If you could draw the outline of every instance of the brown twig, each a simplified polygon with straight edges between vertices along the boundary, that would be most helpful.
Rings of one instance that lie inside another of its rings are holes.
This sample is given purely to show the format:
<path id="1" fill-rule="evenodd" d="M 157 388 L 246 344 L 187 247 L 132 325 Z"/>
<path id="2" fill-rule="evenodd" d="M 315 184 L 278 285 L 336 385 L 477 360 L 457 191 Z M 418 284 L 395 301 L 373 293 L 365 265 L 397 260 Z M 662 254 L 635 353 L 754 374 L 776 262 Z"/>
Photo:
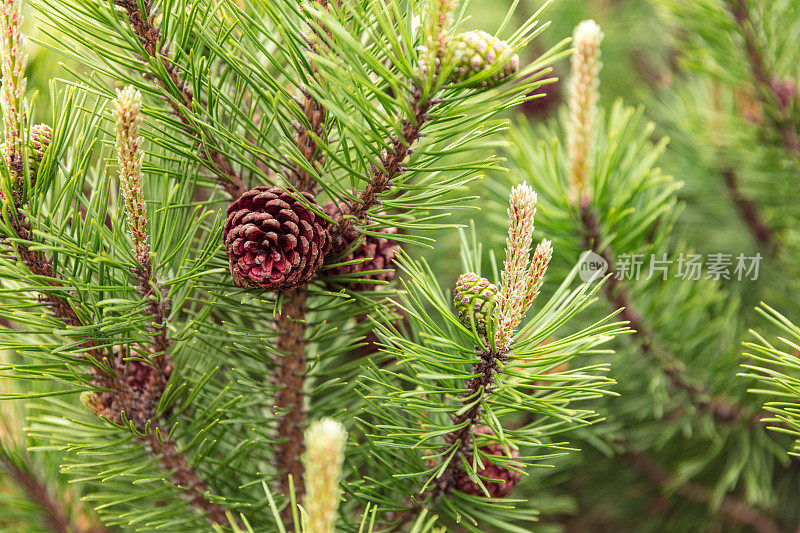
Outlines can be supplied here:
<path id="1" fill-rule="evenodd" d="M 53 498 L 46 486 L 29 470 L 21 468 L 7 457 L 0 455 L 0 464 L 25 492 L 30 500 L 38 505 L 42 511 L 42 521 L 55 533 L 74 533 L 85 530 L 71 524 L 66 511 L 58 500 Z"/>
<path id="2" fill-rule="evenodd" d="M 295 124 L 295 143 L 303 156 L 313 167 L 320 168 L 323 162 L 323 154 L 315 138 L 325 138 L 326 134 L 325 129 L 326 111 L 308 92 L 304 91 L 303 98 L 301 105 L 305 117 L 309 124 L 308 128 L 299 124 Z M 289 177 L 291 182 L 298 190 L 311 192 L 317 194 L 319 187 L 317 180 L 302 165 L 295 164 Z"/>
<path id="3" fill-rule="evenodd" d="M 473 365 L 473 374 L 477 375 L 467 381 L 467 391 L 464 395 L 461 405 L 472 405 L 465 412 L 452 416 L 454 427 L 462 426 L 445 436 L 445 441 L 449 444 L 456 444 L 458 448 L 451 458 L 437 482 L 415 502 L 410 502 L 406 509 L 387 513 L 387 522 L 394 523 L 389 531 L 399 531 L 406 524 L 416 518 L 422 509 L 437 502 L 443 497 L 447 496 L 456 486 L 458 473 L 461 466 L 461 457 L 472 452 L 473 430 L 478 423 L 483 410 L 483 399 L 491 393 L 496 382 L 496 375 L 501 372 L 499 363 L 507 359 L 509 353 L 505 350 L 498 352 L 482 347 L 477 350 L 480 361 Z"/>
<path id="4" fill-rule="evenodd" d="M 198 475 L 179 450 L 174 440 L 162 442 L 157 437 L 155 432 L 151 432 L 146 439 L 147 446 L 159 459 L 161 467 L 171 472 L 171 481 L 185 491 L 186 498 L 190 505 L 205 512 L 207 519 L 217 524 L 225 526 L 229 524 L 225 507 L 208 499 L 209 487 Z"/>
<path id="5" fill-rule="evenodd" d="M 140 283 L 138 292 L 147 303 L 144 311 L 153 319 L 150 329 L 152 337 L 151 341 L 153 352 L 157 354 L 163 354 L 171 344 L 171 340 L 167 336 L 167 315 L 171 306 L 171 301 L 164 297 L 162 287 L 153 271 L 152 264 L 149 258 L 134 271 Z"/>
<path id="6" fill-rule="evenodd" d="M 167 101 L 172 109 L 173 113 L 182 123 L 187 134 L 202 142 L 192 123 L 184 110 L 191 108 L 195 98 L 190 88 L 181 78 L 178 66 L 170 60 L 168 47 L 163 44 L 163 36 L 160 26 L 155 23 L 155 11 L 150 0 L 114 0 L 116 4 L 125 9 L 131 26 L 139 38 L 144 49 L 150 58 L 156 58 L 160 60 L 170 80 L 181 96 L 180 104 L 167 96 Z M 227 157 L 215 148 L 204 143 L 200 153 L 200 158 L 208 163 L 211 169 L 217 173 L 216 179 L 220 186 L 233 198 L 240 196 L 247 188 L 242 177 L 236 173 Z M 173 88 L 156 76 L 157 81 L 164 91 L 173 93 Z M 139 1 L 141 2 L 145 10 L 145 17 L 139 9 Z M 206 138 L 214 138 L 209 134 Z"/>
<path id="7" fill-rule="evenodd" d="M 415 85 L 412 89 L 411 108 L 413 118 L 403 118 L 400 138 L 391 139 L 390 146 L 383 150 L 378 162 L 372 166 L 369 172 L 369 184 L 355 198 L 345 205 L 341 221 L 332 231 L 334 252 L 341 251 L 350 243 L 356 232 L 355 223 L 364 221 L 370 208 L 380 203 L 379 196 L 391 188 L 391 181 L 403 172 L 403 163 L 413 150 L 413 144 L 422 136 L 422 128 L 430 118 L 428 114 L 435 102 L 429 98 L 423 98 L 423 91 Z"/>
<path id="8" fill-rule="evenodd" d="M 307 292 L 301 287 L 284 293 L 283 305 L 276 323 L 276 329 L 280 333 L 277 342 L 278 356 L 272 378 L 276 388 L 275 397 L 275 407 L 278 412 L 276 431 L 279 440 L 274 455 L 277 469 L 281 476 L 279 481 L 281 491 L 285 496 L 290 494 L 288 474 L 292 475 L 296 495 L 302 495 L 304 491 L 303 478 L 303 469 L 301 458 L 305 448 L 304 441 L 304 429 L 306 416 L 304 387 L 306 366 L 306 325 L 305 321 Z M 284 511 L 284 518 L 288 523 L 291 516 L 291 509 L 287 507 Z"/>
<path id="9" fill-rule="evenodd" d="M 675 388 L 686 392 L 697 407 L 712 414 L 717 421 L 728 423 L 744 419 L 753 424 L 761 424 L 760 417 L 751 417 L 737 405 L 716 397 L 704 384 L 694 383 L 688 379 L 678 359 L 673 355 L 656 349 L 652 333 L 646 327 L 641 316 L 632 304 L 628 288 L 617 276 L 611 275 L 605 283 L 604 290 L 607 298 L 614 307 L 621 309 L 620 317 L 629 323 L 629 327 L 636 332 L 636 337 L 639 339 L 642 353 L 660 362 L 666 376 Z M 585 246 L 592 248 L 608 264 L 608 272 L 615 273 L 615 260 L 609 248 L 596 249 L 603 238 L 599 221 L 588 200 L 585 198 L 581 201 L 580 212 L 584 232 Z"/>
<path id="10" fill-rule="evenodd" d="M 453 455 L 438 482 L 428 495 L 430 501 L 435 502 L 440 498 L 448 494 L 456 485 L 456 477 L 461 465 L 461 457 L 471 452 L 473 437 L 473 429 L 478 423 L 483 410 L 483 398 L 491 394 L 496 382 L 496 375 L 501 372 L 499 363 L 507 359 L 508 355 L 506 350 L 498 352 L 484 347 L 478 350 L 479 362 L 473 365 L 473 373 L 477 376 L 466 381 L 467 391 L 461 405 L 473 405 L 463 413 L 453 416 L 453 425 L 461 427 L 445 437 L 445 441 L 449 443 L 458 443 L 458 450 Z"/>
<path id="11" fill-rule="evenodd" d="M 674 478 L 665 469 L 649 456 L 640 452 L 630 452 L 626 455 L 639 472 L 651 482 L 663 489 L 672 490 L 677 494 L 692 501 L 708 506 L 712 506 L 716 498 L 709 488 L 693 482 L 674 483 Z M 773 521 L 771 517 L 743 501 L 726 494 L 719 504 L 719 513 L 729 521 L 739 525 L 747 526 L 760 533 L 780 533 L 784 530 Z"/>
<path id="12" fill-rule="evenodd" d="M 300 152 L 312 168 L 321 168 L 323 161 L 323 153 L 316 139 L 327 139 L 327 134 L 325 127 L 327 113 L 325 108 L 305 89 L 302 95 L 302 100 L 299 104 L 309 126 L 294 124 L 295 132 L 294 141 Z M 315 195 L 320 187 L 316 180 L 302 165 L 294 164 L 288 180 L 299 190 L 311 192 Z M 312 52 L 319 52 L 318 42 L 324 42 L 321 34 L 326 34 L 328 38 L 332 38 L 330 32 L 309 15 L 309 24 L 313 35 L 308 40 L 308 49 Z M 312 62 L 311 70 L 317 79 L 321 81 L 321 76 Z M 328 8 L 327 0 L 318 0 L 323 7 Z"/>
<path id="13" fill-rule="evenodd" d="M 766 250 L 769 254 L 774 256 L 777 252 L 773 229 L 765 222 L 760 212 L 757 204 L 752 200 L 744 196 L 739 187 L 736 173 L 731 168 L 725 168 L 722 172 L 725 185 L 738 211 L 741 218 L 749 228 L 756 242 Z"/>
<path id="14" fill-rule="evenodd" d="M 798 141 L 797 130 L 792 121 L 788 106 L 782 104 L 784 97 L 774 82 L 774 76 L 769 72 L 761 43 L 757 34 L 746 0 L 726 0 L 730 11 L 736 22 L 744 42 L 744 49 L 757 90 L 758 96 L 765 106 L 769 120 L 780 136 L 785 147 L 796 156 L 800 156 L 800 142 Z"/>

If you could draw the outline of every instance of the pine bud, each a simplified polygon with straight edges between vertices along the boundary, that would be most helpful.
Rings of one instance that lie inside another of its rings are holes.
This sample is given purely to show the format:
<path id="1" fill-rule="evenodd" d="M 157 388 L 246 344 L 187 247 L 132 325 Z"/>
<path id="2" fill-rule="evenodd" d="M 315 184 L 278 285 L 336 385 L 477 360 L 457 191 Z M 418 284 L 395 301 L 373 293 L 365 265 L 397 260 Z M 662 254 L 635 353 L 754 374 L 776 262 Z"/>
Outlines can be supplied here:
<path id="1" fill-rule="evenodd" d="M 508 214 L 509 228 L 506 243 L 506 257 L 501 278 L 501 287 L 498 300 L 496 341 L 498 347 L 505 347 L 509 342 L 524 313 L 523 308 L 528 289 L 527 282 L 530 249 L 532 244 L 537 196 L 531 187 L 526 184 L 514 186 L 510 194 Z"/>
<path id="2" fill-rule="evenodd" d="M 592 20 L 582 21 L 575 29 L 573 36 L 573 44 L 575 51 L 571 59 L 572 75 L 569 98 L 570 121 L 568 131 L 568 149 L 571 165 L 570 176 L 573 188 L 577 191 L 585 182 L 588 172 L 590 147 L 594 129 L 599 95 L 600 46 L 603 36 L 602 29 Z"/>
<path id="3" fill-rule="evenodd" d="M 105 416 L 108 412 L 106 407 L 103 404 L 98 394 L 93 391 L 85 391 L 80 394 L 79 398 L 84 407 L 98 416 Z"/>
<path id="4" fill-rule="evenodd" d="M 467 81 L 479 74 L 491 70 L 495 72 L 489 77 L 475 83 L 477 87 L 495 87 L 518 72 L 519 68 L 519 58 L 507 43 L 482 30 L 475 30 L 462 33 L 453 38 L 450 44 L 450 48 L 454 67 L 450 79 L 450 83 L 458 83 Z M 496 69 L 498 63 L 502 68 Z"/>
<path id="5" fill-rule="evenodd" d="M 487 320 L 491 319 L 498 290 L 495 285 L 473 273 L 460 274 L 457 280 L 454 292 L 454 300 L 455 308 L 461 321 L 465 326 L 472 327 L 473 320 L 477 332 L 485 336 L 487 332 Z"/>
<path id="6" fill-rule="evenodd" d="M 147 237 L 147 213 L 142 187 L 142 175 L 141 171 L 144 154 L 141 148 L 144 139 L 138 134 L 142 120 L 141 113 L 141 94 L 130 85 L 121 90 L 117 91 L 118 96 L 115 107 L 115 123 L 117 144 L 120 186 L 124 197 L 129 229 L 134 245 L 134 253 L 138 261 L 143 265 L 149 263 L 149 249 Z"/>
<path id="7" fill-rule="evenodd" d="M 520 472 L 489 462 L 486 458 L 481 458 L 482 468 L 477 468 L 476 472 L 491 498 L 501 498 L 510 495 L 523 476 Z M 482 487 L 476 482 L 472 480 L 466 471 L 460 470 L 456 477 L 456 489 L 464 493 L 476 496 L 487 496 Z M 509 450 L 510 454 L 506 452 L 505 447 L 497 441 L 479 448 L 480 451 L 487 455 L 511 457 L 516 457 L 520 454 L 515 450 Z M 475 437 L 480 434 L 494 436 L 492 430 L 486 426 L 481 426 L 472 429 L 472 433 Z M 467 462 L 472 463 L 473 457 L 467 457 Z"/>
<path id="8" fill-rule="evenodd" d="M 546 239 L 537 245 L 531 264 L 529 272 L 529 281 L 525 304 L 522 306 L 527 310 L 538 295 L 543 283 L 544 277 L 551 259 L 553 250 L 551 242 Z"/>
<path id="9" fill-rule="evenodd" d="M 543 278 L 552 256 L 552 244 L 546 239 L 537 246 L 532 262 L 529 257 L 532 244 L 537 197 L 534 191 L 525 183 L 512 188 L 509 200 L 510 206 L 508 210 L 509 226 L 506 248 L 506 258 L 501 278 L 502 284 L 498 297 L 498 304 L 495 311 L 495 316 L 497 331 L 495 338 L 497 348 L 501 349 L 508 346 L 514 333 L 538 294 L 543 282 Z"/>
<path id="10" fill-rule="evenodd" d="M 5 147 L 3 156 L 14 174 L 18 176 L 22 171 L 21 153 L 22 149 L 21 142 L 24 123 L 24 96 L 26 83 L 25 72 L 27 61 L 27 54 L 25 48 L 25 40 L 22 30 L 22 17 L 21 0 L 0 0 L 0 74 L 2 74 L 2 85 L 0 97 L 0 107 L 3 117 Z"/>
<path id="11" fill-rule="evenodd" d="M 303 458 L 306 493 L 303 499 L 303 506 L 307 515 L 306 531 L 317 533 L 334 533 L 340 496 L 339 483 L 342 471 L 347 434 L 341 423 L 327 417 L 311 424 L 305 433 L 306 452 Z"/>

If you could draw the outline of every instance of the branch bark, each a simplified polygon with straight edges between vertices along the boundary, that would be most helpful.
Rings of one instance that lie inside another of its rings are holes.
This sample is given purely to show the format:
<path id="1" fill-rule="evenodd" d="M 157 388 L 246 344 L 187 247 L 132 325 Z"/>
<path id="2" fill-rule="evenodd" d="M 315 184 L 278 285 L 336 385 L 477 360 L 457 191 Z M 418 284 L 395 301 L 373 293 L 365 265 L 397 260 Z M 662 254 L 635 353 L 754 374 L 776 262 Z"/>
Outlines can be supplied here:
<path id="1" fill-rule="evenodd" d="M 767 115 L 771 123 L 782 139 L 784 147 L 796 156 L 800 158 L 800 143 L 798 139 L 796 126 L 792 122 L 788 107 L 782 104 L 784 97 L 780 94 L 776 85 L 774 75 L 770 72 L 763 52 L 763 48 L 755 29 L 755 25 L 748 7 L 746 0 L 726 0 L 730 11 L 738 26 L 744 42 L 744 50 L 757 90 L 758 97 L 766 107 Z"/>
<path id="2" fill-rule="evenodd" d="M 613 275 L 605 282 L 604 289 L 607 298 L 614 307 L 622 310 L 620 314 L 621 318 L 629 323 L 631 329 L 635 331 L 640 343 L 642 353 L 652 359 L 662 362 L 662 369 L 674 388 L 685 391 L 697 407 L 712 414 L 717 421 L 727 423 L 744 420 L 753 425 L 761 425 L 760 417 L 751 417 L 737 405 L 715 397 L 705 384 L 696 383 L 689 380 L 677 357 L 670 353 L 665 353 L 655 345 L 653 335 L 646 327 L 641 316 L 632 303 L 628 287 L 618 278 Z M 615 259 L 612 252 L 608 248 L 596 249 L 603 238 L 599 221 L 588 200 L 584 198 L 581 202 L 580 211 L 584 234 L 584 245 L 595 250 L 595 252 L 607 263 L 609 272 L 615 272 Z"/>
<path id="3" fill-rule="evenodd" d="M 306 420 L 305 399 L 306 343 L 305 336 L 307 327 L 305 322 L 307 293 L 302 287 L 284 293 L 283 306 L 275 327 L 280 334 L 277 341 L 278 356 L 272 378 L 276 388 L 275 403 L 278 414 L 276 433 L 279 440 L 274 453 L 276 467 L 281 476 L 279 482 L 281 492 L 288 497 L 290 490 L 288 474 L 292 475 L 295 491 L 298 496 L 304 494 L 302 455 L 305 450 L 304 437 L 304 428 Z M 291 509 L 287 506 L 284 510 L 284 520 L 290 523 Z"/>
<path id="4" fill-rule="evenodd" d="M 480 361 L 473 365 L 473 373 L 477 375 L 467 381 L 468 392 L 463 396 L 462 405 L 473 405 L 461 414 L 451 416 L 455 427 L 462 426 L 445 436 L 445 441 L 450 444 L 457 443 L 458 448 L 449 461 L 444 471 L 432 489 L 424 493 L 420 499 L 415 502 L 409 502 L 409 506 L 403 510 L 387 513 L 386 521 L 392 524 L 389 531 L 399 531 L 408 523 L 416 518 L 421 510 L 436 503 L 443 497 L 447 496 L 457 485 L 457 475 L 461 465 L 461 457 L 471 452 L 473 440 L 473 430 L 478 424 L 482 411 L 483 399 L 491 393 L 496 381 L 496 376 L 500 371 L 499 363 L 507 359 L 508 350 L 497 352 L 485 347 L 477 351 Z"/>
<path id="5" fill-rule="evenodd" d="M 639 452 L 630 452 L 626 454 L 638 471 L 651 482 L 664 489 L 673 489 L 675 493 L 687 499 L 704 505 L 711 506 L 714 500 L 714 495 L 710 489 L 697 483 L 687 482 L 675 485 L 673 477 L 660 465 L 647 454 Z M 760 533 L 781 533 L 783 529 L 766 514 L 743 501 L 728 495 L 723 498 L 719 505 L 719 512 L 729 521 L 741 526 L 747 526 Z"/>
<path id="6" fill-rule="evenodd" d="M 744 196 L 739 188 L 737 176 L 733 169 L 727 168 L 722 171 L 722 173 L 725 185 L 734 203 L 741 218 L 749 228 L 756 242 L 767 251 L 770 256 L 774 256 L 777 252 L 777 244 L 774 238 L 774 234 L 773 230 L 765 221 L 756 203 L 752 200 Z"/>
<path id="7" fill-rule="evenodd" d="M 411 94 L 411 105 L 412 117 L 402 119 L 401 136 L 390 140 L 390 144 L 382 153 L 379 161 L 372 165 L 369 175 L 370 182 L 356 197 L 345 205 L 340 223 L 331 231 L 333 239 L 333 253 L 340 252 L 351 242 L 357 232 L 355 224 L 366 220 L 369 209 L 380 203 L 379 196 L 391 188 L 391 181 L 404 171 L 403 162 L 413 151 L 413 145 L 422 135 L 422 128 L 430 119 L 428 113 L 435 103 L 431 98 L 423 98 L 422 90 L 414 85 Z"/>
<path id="8" fill-rule="evenodd" d="M 186 499 L 192 507 L 202 510 L 211 522 L 224 526 L 229 526 L 229 521 L 226 515 L 226 508 L 208 498 L 209 488 L 206 482 L 201 479 L 187 460 L 184 454 L 180 452 L 175 441 L 171 440 L 164 442 L 159 441 L 155 432 L 151 432 L 145 441 L 148 447 L 159 459 L 161 467 L 171 472 L 171 480 L 181 488 L 185 490 Z"/>
<path id="9" fill-rule="evenodd" d="M 34 502 L 42 511 L 42 521 L 55 533 L 101 533 L 104 529 L 94 529 L 82 528 L 72 524 L 65 509 L 59 500 L 54 498 L 44 484 L 28 469 L 21 468 L 7 457 L 0 456 L 0 464 L 24 491 L 27 495 L 30 501 Z"/>
<path id="10" fill-rule="evenodd" d="M 478 375 L 467 381 L 467 392 L 462 401 L 462 405 L 473 405 L 468 410 L 453 417 L 453 426 L 462 426 L 445 437 L 445 441 L 449 443 L 458 443 L 458 449 L 451 459 L 436 486 L 429 494 L 430 501 L 435 502 L 452 491 L 456 485 L 456 476 L 461 466 L 461 457 L 471 452 L 473 440 L 473 429 L 478 423 L 483 410 L 483 399 L 491 394 L 496 382 L 496 376 L 500 371 L 499 363 L 506 360 L 508 356 L 507 349 L 496 353 L 493 349 L 483 348 L 476 353 L 481 358 L 479 362 L 473 365 L 473 373 Z"/>

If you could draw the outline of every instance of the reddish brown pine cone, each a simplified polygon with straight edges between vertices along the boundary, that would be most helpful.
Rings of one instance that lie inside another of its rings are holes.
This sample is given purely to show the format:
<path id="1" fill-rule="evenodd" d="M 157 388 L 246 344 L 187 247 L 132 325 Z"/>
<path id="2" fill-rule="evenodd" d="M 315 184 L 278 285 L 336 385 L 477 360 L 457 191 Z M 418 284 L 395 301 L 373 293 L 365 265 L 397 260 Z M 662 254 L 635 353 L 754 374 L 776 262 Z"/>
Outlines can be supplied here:
<path id="1" fill-rule="evenodd" d="M 353 261 L 359 261 L 351 264 L 330 269 L 325 272 L 332 276 L 341 276 L 346 275 L 355 276 L 359 279 L 367 279 L 388 282 L 394 278 L 394 270 L 357 276 L 357 273 L 368 272 L 378 270 L 391 269 L 395 254 L 401 248 L 397 242 L 386 238 L 369 235 L 358 235 L 354 237 L 361 240 L 361 244 L 350 252 L 347 256 L 336 261 L 342 263 Z M 368 291 L 380 288 L 381 284 L 373 283 L 361 283 L 356 282 L 347 284 L 348 288 L 354 291 Z M 341 213 L 333 202 L 327 202 L 323 208 L 328 215 L 337 220 L 341 217 Z M 398 228 L 384 228 L 376 231 L 388 235 L 394 235 L 398 233 Z M 349 241 L 348 246 L 353 243 Z"/>
<path id="2" fill-rule="evenodd" d="M 508 496 L 523 477 L 521 473 L 492 463 L 485 458 L 481 460 L 485 468 L 475 471 L 481 477 L 481 481 L 492 498 L 500 498 Z M 466 471 L 460 469 L 456 475 L 456 489 L 464 493 L 476 496 L 486 496 L 482 488 L 476 482 L 472 481 Z M 480 448 L 483 453 L 490 455 L 512 457 L 516 457 L 520 454 L 515 450 L 510 450 L 511 455 L 507 455 L 504 446 L 498 442 L 494 442 Z M 486 426 L 481 426 L 472 429 L 473 435 L 493 435 L 491 429 Z M 490 481 L 484 478 L 502 480 L 498 482 Z M 472 458 L 470 457 L 466 460 L 471 463 Z"/>
<path id="3" fill-rule="evenodd" d="M 234 283 L 241 287 L 258 287 L 266 290 L 279 291 L 297 287 L 309 281 L 322 264 L 331 244 L 327 221 L 309 208 L 307 204 L 317 205 L 313 196 L 307 192 L 293 194 L 279 187 L 268 187 L 260 186 L 246 192 L 229 207 L 223 233 L 223 240 L 229 260 Z M 307 201 L 304 205 L 295 195 L 302 194 Z"/>

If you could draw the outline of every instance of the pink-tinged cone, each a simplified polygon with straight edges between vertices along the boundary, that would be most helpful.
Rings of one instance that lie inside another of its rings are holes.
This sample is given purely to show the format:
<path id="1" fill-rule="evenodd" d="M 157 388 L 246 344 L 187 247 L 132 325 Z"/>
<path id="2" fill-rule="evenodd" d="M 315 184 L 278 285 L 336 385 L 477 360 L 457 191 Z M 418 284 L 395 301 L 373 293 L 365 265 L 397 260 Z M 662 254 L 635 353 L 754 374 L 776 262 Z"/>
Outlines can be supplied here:
<path id="1" fill-rule="evenodd" d="M 318 206 L 310 193 L 291 193 L 279 187 L 260 186 L 246 192 L 229 207 L 223 233 L 223 239 L 234 283 L 241 287 L 255 287 L 275 291 L 287 290 L 307 283 L 320 268 L 331 245 L 331 238 L 328 232 L 326 220 L 312 210 L 309 206 Z M 298 197 L 303 196 L 305 203 Z"/>
<path id="2" fill-rule="evenodd" d="M 491 498 L 502 498 L 511 494 L 516 486 L 521 481 L 522 473 L 490 462 L 482 457 L 481 462 L 484 468 L 479 468 L 476 472 Z M 456 476 L 456 489 L 464 493 L 476 496 L 487 496 L 479 484 L 471 479 L 467 472 L 460 469 Z M 515 450 L 510 450 L 510 456 L 499 442 L 494 442 L 485 446 L 479 447 L 480 451 L 488 455 L 510 457 L 516 457 L 520 454 Z M 495 435 L 488 426 L 481 426 L 472 429 L 473 435 Z M 467 461 L 471 463 L 473 458 L 468 457 Z"/>
<path id="3" fill-rule="evenodd" d="M 395 226 L 376 230 L 376 233 L 386 234 L 386 238 L 374 235 L 362 235 L 358 234 L 354 237 L 360 240 L 360 244 L 351 251 L 347 256 L 337 260 L 337 262 L 349 264 L 333 268 L 325 271 L 325 275 L 340 276 L 360 274 L 357 279 L 372 280 L 388 283 L 394 278 L 395 273 L 393 269 L 395 255 L 400 250 L 400 244 L 390 238 L 400 232 Z M 381 288 L 384 283 L 352 282 L 339 281 L 350 290 L 364 292 Z M 325 213 L 338 222 L 341 218 L 341 211 L 333 201 L 329 201 L 323 207 Z M 353 242 L 349 240 L 348 247 Z M 388 270 L 384 272 L 375 271 Z"/>

